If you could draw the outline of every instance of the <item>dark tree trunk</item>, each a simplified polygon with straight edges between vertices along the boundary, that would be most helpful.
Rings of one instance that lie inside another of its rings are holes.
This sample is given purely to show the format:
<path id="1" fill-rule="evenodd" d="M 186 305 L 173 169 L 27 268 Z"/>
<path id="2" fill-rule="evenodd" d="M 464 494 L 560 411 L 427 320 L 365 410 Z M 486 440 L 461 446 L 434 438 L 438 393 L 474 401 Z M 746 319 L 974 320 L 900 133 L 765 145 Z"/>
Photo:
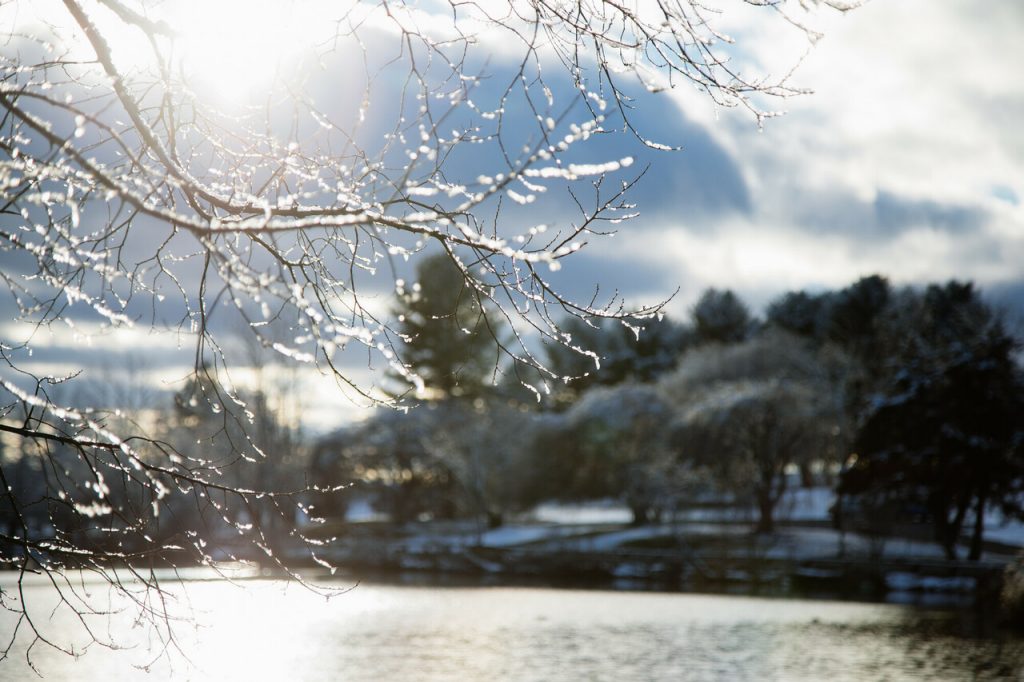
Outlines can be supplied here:
<path id="1" fill-rule="evenodd" d="M 631 525 L 636 526 L 646 525 L 651 522 L 650 508 L 645 505 L 631 505 L 632 518 Z"/>
<path id="2" fill-rule="evenodd" d="M 499 511 L 490 511 L 486 511 L 487 525 L 489 529 L 495 529 L 501 527 L 503 524 L 503 514 Z"/>
<path id="3" fill-rule="evenodd" d="M 955 560 L 958 558 L 955 539 L 951 539 L 948 528 L 945 528 L 942 532 L 940 540 L 945 556 L 949 560 Z"/>
<path id="4" fill-rule="evenodd" d="M 787 481 L 783 471 L 776 471 L 775 467 L 766 465 L 762 467 L 760 475 L 760 485 L 755 492 L 758 508 L 759 516 L 755 532 L 762 534 L 769 534 L 774 532 L 774 510 L 778 502 L 785 493 L 787 486 Z"/>
<path id="5" fill-rule="evenodd" d="M 968 557 L 968 560 L 975 561 L 980 560 L 983 549 L 984 519 L 984 512 L 987 501 L 985 491 L 979 492 L 975 520 Z"/>
<path id="6" fill-rule="evenodd" d="M 936 527 L 937 537 L 943 549 L 947 559 L 954 560 L 958 558 L 957 545 L 968 505 L 968 500 L 964 500 L 958 503 L 955 517 L 951 521 L 948 517 L 948 510 L 942 505 L 938 505 L 934 512 Z"/>
<path id="7" fill-rule="evenodd" d="M 799 466 L 799 470 L 801 482 L 801 486 L 804 488 L 812 488 L 815 484 L 815 477 L 813 472 L 809 463 L 801 463 Z"/>
<path id="8" fill-rule="evenodd" d="M 756 528 L 756 532 L 760 534 L 769 534 L 774 532 L 774 513 L 775 501 L 770 493 L 760 493 L 757 497 L 759 516 Z"/>

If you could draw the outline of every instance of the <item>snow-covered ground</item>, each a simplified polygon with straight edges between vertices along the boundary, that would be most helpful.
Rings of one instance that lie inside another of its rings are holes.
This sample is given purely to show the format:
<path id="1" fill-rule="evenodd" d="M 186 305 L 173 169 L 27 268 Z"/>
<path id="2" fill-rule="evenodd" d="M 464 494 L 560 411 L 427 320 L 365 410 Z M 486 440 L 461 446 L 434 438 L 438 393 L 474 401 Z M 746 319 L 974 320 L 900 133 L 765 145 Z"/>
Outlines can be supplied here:
<path id="1" fill-rule="evenodd" d="M 574 505 L 567 505 L 552 503 L 547 503 L 540 505 L 534 509 L 531 515 L 537 522 L 559 524 L 628 524 L 632 519 L 632 515 L 629 509 L 614 501 L 605 500 Z"/>
<path id="2" fill-rule="evenodd" d="M 346 511 L 345 520 L 351 522 L 382 521 L 388 517 L 384 514 L 375 510 L 368 499 L 364 498 L 355 498 L 349 505 Z"/>
<path id="3" fill-rule="evenodd" d="M 804 559 L 828 556 L 836 556 L 840 554 L 863 556 L 877 552 L 886 557 L 928 558 L 940 559 L 944 556 L 941 548 L 937 543 L 897 538 L 888 538 L 873 548 L 871 539 L 852 533 L 841 534 L 832 528 L 782 528 L 771 538 L 766 555 L 771 558 Z"/>
<path id="4" fill-rule="evenodd" d="M 575 524 L 627 524 L 633 519 L 630 510 L 613 499 L 579 504 L 566 504 L 546 503 L 535 508 L 530 515 L 539 523 Z M 776 519 L 783 521 L 809 521 L 814 520 L 829 521 L 829 509 L 835 501 L 834 489 L 824 486 L 810 488 L 792 487 L 780 501 L 776 510 Z M 678 512 L 674 519 L 697 522 L 745 522 L 754 520 L 754 512 L 751 508 L 730 506 L 688 509 Z"/>
<path id="5" fill-rule="evenodd" d="M 489 530 L 473 523 L 423 524 L 398 544 L 404 552 L 417 553 L 481 546 L 499 548 L 527 547 L 538 550 L 606 552 L 635 541 L 673 535 L 685 542 L 705 537 L 746 536 L 752 538 L 749 550 L 769 558 L 800 560 L 819 557 L 883 555 L 893 557 L 942 558 L 941 548 L 933 542 L 900 538 L 873 539 L 851 532 L 841 533 L 830 526 L 830 509 L 836 497 L 830 487 L 801 488 L 794 485 L 776 508 L 777 531 L 773 536 L 754 538 L 750 529 L 754 518 L 752 510 L 733 507 L 709 507 L 682 511 L 670 523 L 628 527 L 632 517 L 629 509 L 614 501 L 600 501 L 578 505 L 542 504 L 521 518 L 520 522 Z M 986 539 L 1024 548 L 1024 523 L 1007 521 L 993 513 L 987 520 Z M 353 506 L 351 515 L 364 519 L 377 517 L 366 504 Z M 820 522 L 817 526 L 787 525 L 787 521 Z"/>
<path id="6" fill-rule="evenodd" d="M 1016 520 L 1005 518 L 1001 512 L 996 511 L 986 514 L 985 539 L 1013 546 L 1024 547 L 1024 523 Z"/>
<path id="7" fill-rule="evenodd" d="M 698 523 L 682 523 L 621 528 L 598 525 L 561 526 L 556 524 L 509 525 L 498 529 L 478 532 L 468 527 L 461 531 L 415 533 L 400 543 L 403 551 L 415 554 L 443 549 L 453 550 L 478 546 L 501 548 L 527 547 L 533 550 L 550 551 L 609 552 L 635 541 L 674 536 L 685 545 L 688 540 L 699 544 L 700 539 L 709 537 L 722 538 L 727 536 L 735 538 L 735 549 L 773 559 L 800 560 L 843 555 L 852 556 L 867 556 L 879 553 L 887 557 L 942 558 L 942 550 L 936 543 L 898 538 L 891 538 L 873 544 L 871 539 L 852 533 L 841 534 L 832 528 L 780 527 L 775 534 L 768 536 L 754 536 L 747 524 Z"/>
<path id="8" fill-rule="evenodd" d="M 415 553 L 444 548 L 451 549 L 478 546 L 504 548 L 535 544 L 541 542 L 571 542 L 574 537 L 583 534 L 592 533 L 607 526 L 581 525 L 535 524 L 509 524 L 500 528 L 487 530 L 477 527 L 471 523 L 464 523 L 456 527 L 449 526 L 439 532 L 434 524 L 424 524 L 421 529 L 402 541 L 401 545 L 404 550 Z"/>
<path id="9" fill-rule="evenodd" d="M 811 520 L 830 520 L 830 510 L 836 498 L 833 488 L 826 486 L 818 486 L 811 488 L 790 488 L 780 501 L 777 510 L 776 518 L 782 520 L 802 521 Z"/>
<path id="10" fill-rule="evenodd" d="M 579 529 L 554 525 L 543 525 L 539 526 L 508 526 L 488 531 L 482 534 L 480 545 L 492 547 L 509 547 L 558 538 L 568 538 L 578 533 Z"/>
<path id="11" fill-rule="evenodd" d="M 940 547 L 934 542 L 901 538 L 872 539 L 852 532 L 841 533 L 827 525 L 831 522 L 830 510 L 835 501 L 834 489 L 826 486 L 807 488 L 793 486 L 784 496 L 776 510 L 777 532 L 760 545 L 768 558 L 803 559 L 843 554 L 864 556 L 878 554 L 891 557 L 940 558 L 944 556 Z M 723 507 L 693 509 L 680 512 L 671 526 L 658 525 L 612 531 L 569 539 L 552 539 L 542 544 L 533 539 L 534 547 L 556 548 L 587 551 L 607 551 L 631 541 L 656 537 L 677 532 L 684 538 L 702 535 L 724 535 L 732 533 L 750 533 L 750 527 L 743 524 L 754 520 L 753 510 Z M 611 501 L 576 506 L 548 504 L 537 508 L 534 513 L 536 519 L 551 523 L 606 523 L 627 524 L 631 518 L 629 510 Z M 1005 519 L 998 513 L 988 514 L 985 536 L 987 540 L 1024 548 L 1024 523 Z M 821 527 L 787 526 L 786 521 L 821 522 Z"/>

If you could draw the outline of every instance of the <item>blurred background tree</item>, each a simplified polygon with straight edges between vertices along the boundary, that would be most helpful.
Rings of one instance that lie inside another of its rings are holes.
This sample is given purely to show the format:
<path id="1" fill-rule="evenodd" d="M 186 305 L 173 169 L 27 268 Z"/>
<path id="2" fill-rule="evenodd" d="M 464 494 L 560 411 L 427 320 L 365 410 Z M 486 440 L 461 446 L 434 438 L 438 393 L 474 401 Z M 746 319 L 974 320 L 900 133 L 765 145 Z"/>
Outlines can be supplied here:
<path id="1" fill-rule="evenodd" d="M 437 254 L 420 259 L 416 268 L 416 281 L 408 284 L 401 279 L 396 285 L 397 304 L 395 312 L 403 345 L 405 363 L 423 383 L 415 385 L 410 384 L 408 375 L 391 373 L 391 378 L 404 387 L 393 394 L 400 396 L 412 390 L 420 397 L 435 399 L 478 396 L 493 384 L 502 356 L 501 347 L 505 324 L 484 293 L 484 286 L 447 254 Z"/>

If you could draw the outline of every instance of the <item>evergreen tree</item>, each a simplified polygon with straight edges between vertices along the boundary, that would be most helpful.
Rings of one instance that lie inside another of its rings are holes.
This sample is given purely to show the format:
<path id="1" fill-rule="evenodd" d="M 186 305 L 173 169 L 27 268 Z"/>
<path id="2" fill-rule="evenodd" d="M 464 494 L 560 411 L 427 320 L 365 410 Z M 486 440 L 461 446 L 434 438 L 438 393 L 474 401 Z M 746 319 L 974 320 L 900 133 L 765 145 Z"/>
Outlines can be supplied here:
<path id="1" fill-rule="evenodd" d="M 489 309 L 481 289 L 467 284 L 467 275 L 448 254 L 438 254 L 422 259 L 417 269 L 417 281 L 410 286 L 399 284 L 397 313 L 400 324 L 400 330 L 405 342 L 404 358 L 408 372 L 423 381 L 423 390 L 416 391 L 420 397 L 436 399 L 477 395 L 488 385 L 499 358 L 499 341 L 502 325 L 500 318 Z M 407 394 L 414 386 L 411 380 L 392 371 L 391 378 L 399 381 L 403 388 L 395 394 Z"/>
<path id="2" fill-rule="evenodd" d="M 1014 357 L 1019 343 L 1007 333 L 999 315 L 982 301 L 970 283 L 951 282 L 943 286 L 929 286 L 909 318 L 902 348 L 889 364 L 895 368 L 888 388 L 873 399 L 875 407 L 861 428 L 856 441 L 857 461 L 843 475 L 839 492 L 877 500 L 899 500 L 904 507 L 923 507 L 934 526 L 936 539 L 951 559 L 956 557 L 960 534 L 969 520 L 974 518 L 968 559 L 981 558 L 986 510 L 1001 508 L 1003 512 L 1021 516 L 1024 479 L 1024 432 L 1018 422 L 1024 407 L 1024 379 Z"/>
<path id="3" fill-rule="evenodd" d="M 683 352 L 692 344 L 692 334 L 689 329 L 666 317 L 631 321 L 627 327 L 621 320 L 598 320 L 591 326 L 576 318 L 566 319 L 562 326 L 571 336 L 573 346 L 597 354 L 599 363 L 592 356 L 562 345 L 551 344 L 546 347 L 549 367 L 559 376 L 570 378 L 553 387 L 555 408 L 572 404 L 586 391 L 596 386 L 610 386 L 629 381 L 646 383 L 654 381 L 674 368 Z"/>
<path id="4" fill-rule="evenodd" d="M 825 317 L 829 309 L 830 298 L 828 294 L 810 294 L 805 291 L 790 291 L 776 298 L 768 306 L 766 312 L 766 320 L 768 324 L 800 336 L 820 342 L 825 324 Z"/>
<path id="5" fill-rule="evenodd" d="M 751 315 L 747 306 L 730 290 L 719 290 L 710 287 L 702 295 L 692 310 L 693 324 L 697 342 L 739 343 L 747 339 L 755 327 L 755 322 Z"/>
<path id="6" fill-rule="evenodd" d="M 827 324 L 826 333 L 831 340 L 847 348 L 864 359 L 876 354 L 874 349 L 885 320 L 885 314 L 893 298 L 891 285 L 886 278 L 878 275 L 870 275 L 837 292 L 830 307 Z"/>

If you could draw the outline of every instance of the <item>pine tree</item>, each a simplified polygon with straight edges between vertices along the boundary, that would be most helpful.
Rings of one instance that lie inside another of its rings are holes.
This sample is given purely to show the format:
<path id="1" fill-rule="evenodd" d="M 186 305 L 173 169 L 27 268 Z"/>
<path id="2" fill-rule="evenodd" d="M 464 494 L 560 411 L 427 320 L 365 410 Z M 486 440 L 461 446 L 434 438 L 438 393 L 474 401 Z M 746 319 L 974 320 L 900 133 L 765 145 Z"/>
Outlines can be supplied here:
<path id="1" fill-rule="evenodd" d="M 405 343 L 406 368 L 423 380 L 424 390 L 418 392 L 421 398 L 438 399 L 479 395 L 490 382 L 498 361 L 501 320 L 488 306 L 482 290 L 469 286 L 461 267 L 447 254 L 437 254 L 421 261 L 417 270 L 417 281 L 410 286 L 399 286 L 397 313 Z M 390 377 L 403 387 L 394 394 L 407 394 L 413 387 L 409 381 L 393 372 Z"/>

